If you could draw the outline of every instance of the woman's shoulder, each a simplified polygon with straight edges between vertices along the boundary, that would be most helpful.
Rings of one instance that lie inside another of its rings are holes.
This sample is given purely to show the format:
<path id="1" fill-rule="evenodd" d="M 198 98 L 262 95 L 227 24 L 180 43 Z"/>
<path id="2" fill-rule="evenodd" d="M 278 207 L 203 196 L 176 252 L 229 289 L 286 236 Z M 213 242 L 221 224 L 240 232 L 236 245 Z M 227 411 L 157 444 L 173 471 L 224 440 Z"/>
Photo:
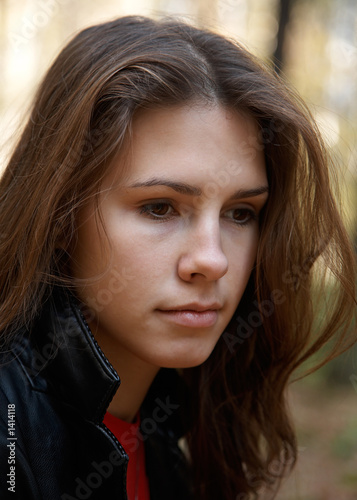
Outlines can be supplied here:
<path id="1" fill-rule="evenodd" d="M 16 493 L 31 500 L 37 498 L 75 498 L 77 490 L 90 488 L 85 482 L 90 472 L 97 474 L 95 467 L 109 460 L 113 467 L 124 463 L 126 457 L 101 425 L 99 416 L 94 420 L 95 413 L 93 409 L 98 400 L 93 389 L 94 397 L 91 401 L 89 390 L 84 388 L 83 395 L 77 394 L 76 377 L 80 380 L 80 369 L 84 367 L 76 365 L 76 356 L 90 357 L 91 349 L 87 350 L 79 347 L 80 327 L 73 343 L 69 337 L 65 339 L 65 331 L 58 326 L 58 322 L 62 324 L 66 315 L 63 308 L 57 308 L 58 304 L 51 301 L 43 309 L 30 328 L 15 332 L 0 355 L 0 442 L 1 450 L 8 450 L 8 454 L 0 453 L 0 471 L 9 470 L 8 460 L 12 452 L 16 461 Z M 118 468 L 118 477 L 112 477 L 106 481 L 105 494 L 122 489 L 123 481 Z M 0 497 L 8 498 L 7 485 L 3 484 L 0 488 Z M 98 491 L 94 491 L 93 498 L 101 498 Z M 6 447 L 10 443 L 13 448 Z"/>
<path id="2" fill-rule="evenodd" d="M 53 428 L 58 418 L 56 418 L 55 403 L 49 392 L 48 381 L 39 368 L 38 353 L 32 341 L 31 334 L 22 329 L 12 336 L 11 342 L 7 344 L 7 348 L 0 353 L 0 396 L 1 400 L 0 411 L 0 418 L 6 424 L 8 420 L 8 415 L 12 414 L 17 440 L 23 442 L 32 440 L 41 439 L 50 420 Z M 1 427 L 0 434 L 7 433 L 9 429 L 6 425 Z"/>
<path id="3" fill-rule="evenodd" d="M 31 341 L 29 333 L 22 329 L 17 332 L 11 334 L 11 341 L 6 342 L 6 347 L 4 347 L 0 353 L 0 391 L 2 395 L 2 402 L 5 403 L 0 406 L 2 411 L 6 408 L 6 404 L 24 405 L 37 386 L 40 391 L 46 391 L 46 380 L 42 377 L 35 377 L 34 360 L 36 353 L 31 345 Z"/>

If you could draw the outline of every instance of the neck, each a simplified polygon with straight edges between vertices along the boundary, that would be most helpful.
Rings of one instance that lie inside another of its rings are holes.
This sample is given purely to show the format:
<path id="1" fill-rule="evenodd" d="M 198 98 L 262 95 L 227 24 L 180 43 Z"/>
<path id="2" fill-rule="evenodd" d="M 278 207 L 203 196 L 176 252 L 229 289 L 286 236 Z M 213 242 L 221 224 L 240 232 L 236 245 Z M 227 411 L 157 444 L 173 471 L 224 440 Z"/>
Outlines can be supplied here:
<path id="1" fill-rule="evenodd" d="M 111 414 L 125 421 L 130 422 L 134 420 L 149 389 L 151 384 L 159 370 L 158 368 L 128 356 L 124 359 L 117 358 L 113 364 L 121 379 L 121 384 L 118 390 L 110 404 L 108 410 Z"/>
<path id="2" fill-rule="evenodd" d="M 102 350 L 118 374 L 121 380 L 120 386 L 109 406 L 108 411 L 114 416 L 128 422 L 133 422 L 148 391 L 155 377 L 159 370 L 159 367 L 146 363 L 121 346 L 115 339 L 109 338 L 105 335 L 101 335 L 99 331 L 94 329 L 94 334 Z"/>

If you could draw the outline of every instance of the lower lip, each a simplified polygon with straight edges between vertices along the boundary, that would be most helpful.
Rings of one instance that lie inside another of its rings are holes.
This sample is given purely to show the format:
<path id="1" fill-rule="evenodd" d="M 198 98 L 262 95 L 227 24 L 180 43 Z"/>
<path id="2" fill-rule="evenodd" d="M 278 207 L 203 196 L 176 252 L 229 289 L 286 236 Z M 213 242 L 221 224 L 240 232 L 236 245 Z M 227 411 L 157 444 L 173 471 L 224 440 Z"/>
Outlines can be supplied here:
<path id="1" fill-rule="evenodd" d="M 168 311 L 158 310 L 161 314 L 174 323 L 178 325 L 183 326 L 194 328 L 205 328 L 213 326 L 217 322 L 218 314 L 217 310 L 196 311 L 190 310 L 172 310 Z"/>

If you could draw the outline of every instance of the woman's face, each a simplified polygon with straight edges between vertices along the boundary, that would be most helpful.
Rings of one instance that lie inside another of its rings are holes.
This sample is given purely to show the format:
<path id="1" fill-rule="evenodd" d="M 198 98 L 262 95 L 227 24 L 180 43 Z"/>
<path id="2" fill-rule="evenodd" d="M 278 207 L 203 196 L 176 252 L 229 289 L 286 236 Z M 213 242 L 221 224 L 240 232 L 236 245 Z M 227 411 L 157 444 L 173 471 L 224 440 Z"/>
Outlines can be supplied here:
<path id="1" fill-rule="evenodd" d="M 163 109 L 141 111 L 134 120 L 129 162 L 124 175 L 120 157 L 105 178 L 99 206 L 106 231 L 100 226 L 94 202 L 80 213 L 78 243 L 73 254 L 72 269 L 75 278 L 86 279 L 77 288 L 78 297 L 89 307 L 91 318 L 90 323 L 98 342 L 120 355 L 135 358 L 154 366 L 183 368 L 199 365 L 207 359 L 231 318 L 242 296 L 255 261 L 259 234 L 259 213 L 266 201 L 268 188 L 264 158 L 257 127 L 252 119 L 220 106 L 193 105 Z"/>

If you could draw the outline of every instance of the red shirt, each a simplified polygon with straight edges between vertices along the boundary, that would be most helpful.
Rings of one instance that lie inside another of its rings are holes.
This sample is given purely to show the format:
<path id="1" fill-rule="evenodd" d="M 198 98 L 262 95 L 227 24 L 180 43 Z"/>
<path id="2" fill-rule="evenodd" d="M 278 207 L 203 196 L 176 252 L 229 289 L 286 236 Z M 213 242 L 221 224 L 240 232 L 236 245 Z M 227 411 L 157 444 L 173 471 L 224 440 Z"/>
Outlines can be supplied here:
<path id="1" fill-rule="evenodd" d="M 107 412 L 104 418 L 103 422 L 119 441 L 125 450 L 129 458 L 127 473 L 127 488 L 128 500 L 150 500 L 148 480 L 146 475 L 144 443 L 140 436 L 139 430 L 140 420 L 138 416 L 136 423 L 130 423 L 123 421 Z"/>

